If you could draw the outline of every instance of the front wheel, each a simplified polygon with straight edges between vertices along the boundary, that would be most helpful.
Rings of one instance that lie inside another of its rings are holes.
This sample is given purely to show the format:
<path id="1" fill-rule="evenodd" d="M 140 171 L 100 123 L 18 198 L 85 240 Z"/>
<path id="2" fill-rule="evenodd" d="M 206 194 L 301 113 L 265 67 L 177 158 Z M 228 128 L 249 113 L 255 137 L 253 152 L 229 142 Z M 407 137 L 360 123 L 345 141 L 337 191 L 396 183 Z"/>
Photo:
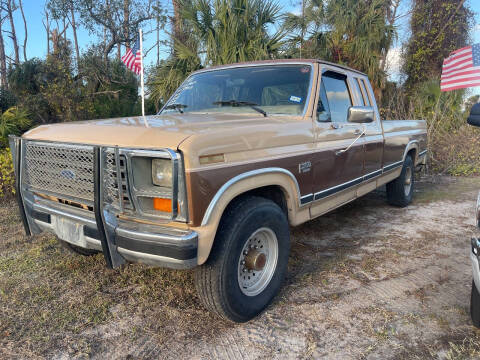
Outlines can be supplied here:
<path id="1" fill-rule="evenodd" d="M 480 295 L 474 281 L 472 281 L 471 297 L 470 310 L 471 318 L 474 326 L 478 328 L 480 328 Z"/>
<path id="2" fill-rule="evenodd" d="M 223 217 L 217 233 L 212 251 L 206 263 L 196 269 L 195 274 L 196 287 L 200 298 L 205 307 L 222 318 L 236 322 L 244 322 L 250 320 L 265 309 L 278 292 L 286 274 L 290 245 L 290 239 L 288 222 L 286 216 L 280 207 L 272 201 L 257 197 L 246 197 L 236 201 L 228 208 Z"/>
<path id="3" fill-rule="evenodd" d="M 386 184 L 387 196 L 387 200 L 389 204 L 400 207 L 405 207 L 412 201 L 414 189 L 414 164 L 411 156 L 407 155 L 404 162 L 400 176 L 394 180 Z"/>

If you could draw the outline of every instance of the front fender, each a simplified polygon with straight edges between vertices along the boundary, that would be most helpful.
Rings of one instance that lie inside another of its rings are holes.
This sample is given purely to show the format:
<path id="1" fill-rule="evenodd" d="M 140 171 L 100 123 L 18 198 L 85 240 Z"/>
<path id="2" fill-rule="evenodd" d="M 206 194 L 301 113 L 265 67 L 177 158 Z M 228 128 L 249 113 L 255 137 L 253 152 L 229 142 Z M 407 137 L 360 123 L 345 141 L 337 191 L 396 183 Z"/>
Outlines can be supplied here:
<path id="1" fill-rule="evenodd" d="M 286 200 L 288 211 L 288 217 L 290 224 L 295 225 L 308 220 L 309 216 L 309 208 L 300 206 L 300 192 L 297 180 L 291 172 L 282 168 L 265 168 L 240 174 L 226 182 L 217 192 L 211 201 L 204 215 L 201 226 L 191 228 L 199 234 L 198 253 L 198 264 L 204 263 L 207 259 L 212 247 L 216 232 L 222 216 L 225 210 L 232 200 L 248 191 L 267 186 L 279 186 L 282 190 Z"/>

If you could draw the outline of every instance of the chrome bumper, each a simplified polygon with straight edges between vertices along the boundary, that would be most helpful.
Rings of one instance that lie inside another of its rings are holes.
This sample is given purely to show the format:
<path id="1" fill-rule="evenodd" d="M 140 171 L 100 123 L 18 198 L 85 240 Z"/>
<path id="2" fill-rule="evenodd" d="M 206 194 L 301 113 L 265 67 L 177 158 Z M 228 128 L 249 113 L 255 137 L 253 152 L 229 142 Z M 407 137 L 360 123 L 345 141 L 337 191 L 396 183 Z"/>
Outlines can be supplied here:
<path id="1" fill-rule="evenodd" d="M 81 247 L 102 251 L 108 267 L 113 268 L 120 266 L 127 261 L 145 263 L 150 265 L 180 269 L 192 268 L 197 265 L 198 234 L 193 231 L 173 228 L 168 226 L 143 224 L 132 221 L 119 220 L 115 210 L 104 203 L 101 173 L 102 166 L 100 155 L 100 147 L 94 147 L 94 212 L 85 210 L 43 199 L 22 188 L 21 170 L 22 153 L 21 138 L 10 137 L 10 144 L 13 156 L 16 178 L 16 193 L 21 215 L 27 235 L 36 234 L 46 231 L 53 233 L 60 239 Z"/>
<path id="2" fill-rule="evenodd" d="M 471 246 L 470 257 L 472 265 L 473 277 L 476 286 L 479 291 L 480 291 L 480 272 L 479 261 L 478 257 L 480 256 L 480 239 L 475 238 L 471 238 Z"/>
<path id="3" fill-rule="evenodd" d="M 156 266 L 180 269 L 192 268 L 197 265 L 197 249 L 198 237 L 195 231 L 182 230 L 159 225 L 138 224 L 126 221 L 120 221 L 111 231 L 112 240 L 114 249 L 125 261 L 143 263 Z M 34 202 L 27 199 L 25 203 L 25 208 L 32 233 L 39 233 L 45 231 L 54 234 L 60 239 L 80 247 L 102 251 L 101 237 L 94 216 L 86 216 L 84 210 L 66 209 L 62 206 L 57 206 L 38 199 Z"/>

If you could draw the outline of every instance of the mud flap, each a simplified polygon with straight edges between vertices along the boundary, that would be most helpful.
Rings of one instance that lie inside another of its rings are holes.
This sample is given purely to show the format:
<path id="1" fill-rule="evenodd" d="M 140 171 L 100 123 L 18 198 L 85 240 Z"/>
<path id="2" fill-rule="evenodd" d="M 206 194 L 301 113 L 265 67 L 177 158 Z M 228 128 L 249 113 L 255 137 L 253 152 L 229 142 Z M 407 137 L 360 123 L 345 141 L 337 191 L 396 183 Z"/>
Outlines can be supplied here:
<path id="1" fill-rule="evenodd" d="M 108 268 L 116 268 L 122 265 L 127 261 L 118 253 L 115 238 L 115 232 L 117 225 L 117 218 L 104 209 L 104 203 L 102 185 L 102 178 L 101 174 L 102 170 L 102 165 L 101 150 L 97 145 L 94 149 L 94 209 L 98 232 L 100 236 L 100 240 L 102 245 L 103 254 Z"/>

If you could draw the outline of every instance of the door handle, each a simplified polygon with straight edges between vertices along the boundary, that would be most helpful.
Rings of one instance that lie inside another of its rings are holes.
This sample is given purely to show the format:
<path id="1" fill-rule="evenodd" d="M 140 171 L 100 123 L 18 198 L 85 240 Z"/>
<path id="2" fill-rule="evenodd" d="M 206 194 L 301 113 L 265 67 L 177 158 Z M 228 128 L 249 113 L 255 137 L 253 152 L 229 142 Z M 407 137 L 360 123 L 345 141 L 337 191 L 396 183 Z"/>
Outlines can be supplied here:
<path id="1" fill-rule="evenodd" d="M 354 132 L 355 135 L 359 135 L 363 132 L 359 129 L 355 129 Z"/>

